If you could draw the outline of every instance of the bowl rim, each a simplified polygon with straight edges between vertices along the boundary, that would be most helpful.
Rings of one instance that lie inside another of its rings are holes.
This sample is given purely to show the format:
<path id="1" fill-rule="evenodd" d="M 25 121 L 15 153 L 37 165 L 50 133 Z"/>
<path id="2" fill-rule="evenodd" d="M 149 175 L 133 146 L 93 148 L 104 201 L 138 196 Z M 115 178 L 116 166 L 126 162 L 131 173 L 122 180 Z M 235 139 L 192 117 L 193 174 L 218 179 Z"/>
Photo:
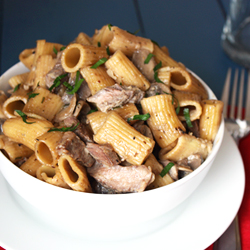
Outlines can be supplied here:
<path id="1" fill-rule="evenodd" d="M 66 194 L 72 195 L 72 191 L 76 195 L 80 197 L 80 195 L 91 195 L 97 197 L 101 196 L 104 197 L 115 197 L 119 196 L 126 197 L 133 195 L 141 195 L 139 196 L 145 195 L 149 193 L 153 193 L 157 192 L 162 191 L 166 192 L 179 187 L 183 185 L 191 179 L 196 176 L 201 172 L 205 170 L 208 166 L 215 158 L 219 150 L 223 140 L 225 127 L 224 120 L 223 115 L 220 126 L 213 144 L 212 150 L 208 156 L 202 164 L 194 171 L 183 178 L 172 183 L 171 184 L 154 189 L 150 190 L 146 190 L 142 192 L 138 193 L 134 193 L 116 194 L 117 195 L 109 194 L 105 194 L 105 195 L 97 193 L 91 193 L 79 192 L 69 189 L 62 188 L 45 182 L 38 179 L 30 175 L 23 171 L 19 168 L 13 163 L 0 151 L 0 158 L 4 157 L 11 165 L 12 168 L 15 168 L 14 172 L 15 171 L 18 173 L 22 172 L 21 175 L 25 175 L 29 178 L 33 178 L 33 181 L 38 180 L 42 186 L 49 188 L 49 187 L 55 190 L 60 190 Z M 24 73 L 30 71 L 22 62 L 18 62 L 11 67 L 1 75 L 0 80 L 0 89 L 5 91 L 10 88 L 4 86 L 3 89 L 2 84 L 6 85 L 11 76 L 17 75 L 12 72 L 17 71 Z M 210 99 L 218 99 L 213 92 L 203 80 L 191 70 L 187 69 L 188 71 L 198 79 L 207 91 Z M 4 172 L 1 170 L 5 165 L 0 167 L 1 172 Z"/>

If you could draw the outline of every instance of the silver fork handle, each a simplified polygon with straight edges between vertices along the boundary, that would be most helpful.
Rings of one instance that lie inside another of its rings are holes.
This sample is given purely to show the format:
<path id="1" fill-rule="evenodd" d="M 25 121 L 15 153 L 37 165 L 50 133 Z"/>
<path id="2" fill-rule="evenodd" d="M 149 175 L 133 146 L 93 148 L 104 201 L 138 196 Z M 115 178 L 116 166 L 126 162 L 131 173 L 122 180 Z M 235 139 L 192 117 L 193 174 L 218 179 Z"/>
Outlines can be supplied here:
<path id="1" fill-rule="evenodd" d="M 231 224 L 219 239 L 215 242 L 213 246 L 213 250 L 241 250 L 241 243 L 239 226 L 238 219 L 238 215 L 236 215 L 236 216 L 232 223 Z"/>

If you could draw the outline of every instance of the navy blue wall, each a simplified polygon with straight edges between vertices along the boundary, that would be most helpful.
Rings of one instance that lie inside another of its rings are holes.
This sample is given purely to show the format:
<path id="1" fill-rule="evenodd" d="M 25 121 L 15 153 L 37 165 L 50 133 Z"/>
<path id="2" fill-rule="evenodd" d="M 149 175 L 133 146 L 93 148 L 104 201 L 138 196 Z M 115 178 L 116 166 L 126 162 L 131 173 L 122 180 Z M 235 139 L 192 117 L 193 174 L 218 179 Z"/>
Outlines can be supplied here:
<path id="1" fill-rule="evenodd" d="M 36 47 L 36 39 L 45 39 L 50 42 L 58 42 L 63 44 L 67 44 L 75 38 L 78 33 L 82 31 L 92 36 L 95 29 L 99 29 L 105 24 L 110 23 L 132 32 L 141 29 L 139 35 L 144 35 L 156 41 L 161 45 L 165 45 L 169 48 L 170 54 L 175 60 L 183 62 L 186 66 L 202 77 L 214 91 L 218 97 L 220 97 L 227 69 L 230 66 L 237 66 L 231 62 L 223 52 L 220 45 L 220 36 L 224 22 L 224 18 L 218 3 L 216 0 L 167 0 L 163 1 L 157 0 L 76 0 L 39 0 L 35 1 L 25 0 L 5 0 L 0 3 L 4 7 L 0 9 L 1 20 L 1 33 L 0 37 L 1 41 L 1 74 L 18 61 L 18 55 L 23 49 L 27 48 Z M 228 6 L 228 0 L 223 0 L 224 5 Z"/>

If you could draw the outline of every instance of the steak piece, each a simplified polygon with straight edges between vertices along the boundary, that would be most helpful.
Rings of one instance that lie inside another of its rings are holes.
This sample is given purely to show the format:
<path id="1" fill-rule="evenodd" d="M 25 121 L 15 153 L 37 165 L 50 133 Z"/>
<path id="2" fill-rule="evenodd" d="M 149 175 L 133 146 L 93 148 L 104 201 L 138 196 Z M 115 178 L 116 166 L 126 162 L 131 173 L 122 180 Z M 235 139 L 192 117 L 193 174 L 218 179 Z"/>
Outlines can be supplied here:
<path id="1" fill-rule="evenodd" d="M 150 53 L 151 52 L 145 49 L 141 49 L 135 51 L 132 56 L 132 61 L 134 64 L 149 81 L 152 82 L 154 81 L 154 70 L 153 70 L 156 65 L 156 62 L 153 56 L 147 64 L 146 65 L 145 61 Z"/>
<path id="2" fill-rule="evenodd" d="M 68 127 L 75 126 L 79 123 L 79 124 L 75 130 L 74 131 L 74 132 L 82 141 L 86 143 L 89 142 L 93 142 L 93 133 L 90 128 L 86 125 L 82 123 L 81 124 L 75 116 L 69 116 L 64 120 L 64 124 Z"/>
<path id="3" fill-rule="evenodd" d="M 87 100 L 92 103 L 95 103 L 99 110 L 103 111 L 101 112 L 106 112 L 111 109 L 120 106 L 124 105 L 128 103 L 139 103 L 142 98 L 144 97 L 145 93 L 138 88 L 134 86 L 122 86 L 118 84 L 114 84 L 114 85 L 103 89 L 99 91 L 94 95 L 88 98 Z"/>
<path id="4" fill-rule="evenodd" d="M 46 86 L 49 88 L 54 84 L 54 81 L 57 77 L 66 73 L 63 68 L 61 64 L 61 61 L 62 51 L 57 53 L 57 60 L 53 68 L 46 74 L 45 81 Z M 52 92 L 58 93 L 61 86 L 58 87 L 53 89 Z M 66 80 L 67 82 L 68 78 L 67 76 L 60 81 L 62 82 Z"/>
<path id="5" fill-rule="evenodd" d="M 87 143 L 87 145 L 86 147 L 89 152 L 94 159 L 100 163 L 106 166 L 113 166 L 118 165 L 121 161 L 117 154 L 114 150 L 112 146 L 109 144 L 102 144 L 102 145 L 94 143 Z"/>
<path id="6" fill-rule="evenodd" d="M 59 141 L 57 146 L 56 149 L 59 155 L 66 155 L 64 154 L 70 155 L 73 159 L 77 161 L 82 165 L 86 167 L 90 167 L 94 164 L 95 160 L 91 156 L 86 148 L 85 143 L 73 132 L 71 131 L 67 131 L 69 132 L 65 132 L 63 136 L 60 141 Z"/>
<path id="7" fill-rule="evenodd" d="M 93 178 L 91 178 L 91 184 L 92 190 L 94 193 L 105 194 L 118 194 L 120 193 L 115 190 L 108 188 L 107 188 L 103 186 Z"/>
<path id="8" fill-rule="evenodd" d="M 146 167 L 145 165 L 131 166 L 126 166 L 124 167 L 119 165 L 111 166 L 106 166 L 96 162 L 91 168 L 87 168 L 87 172 L 94 178 L 103 186 L 106 188 L 114 190 L 119 193 L 136 192 L 143 192 L 148 185 L 153 181 L 155 177 L 150 168 Z"/>

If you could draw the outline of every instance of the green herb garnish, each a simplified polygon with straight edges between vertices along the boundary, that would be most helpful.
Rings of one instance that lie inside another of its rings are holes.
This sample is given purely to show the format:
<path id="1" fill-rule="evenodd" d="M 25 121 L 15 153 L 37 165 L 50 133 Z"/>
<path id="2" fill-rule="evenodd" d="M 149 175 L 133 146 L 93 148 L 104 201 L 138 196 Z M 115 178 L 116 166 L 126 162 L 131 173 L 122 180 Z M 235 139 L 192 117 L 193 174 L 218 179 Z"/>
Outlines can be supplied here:
<path id="1" fill-rule="evenodd" d="M 154 56 L 156 56 L 151 53 L 150 52 L 144 62 L 144 64 L 148 64 L 152 57 Z"/>
<path id="2" fill-rule="evenodd" d="M 68 73 L 64 74 L 63 74 L 59 76 L 55 79 L 53 84 L 49 89 L 49 91 L 52 91 L 54 87 L 55 88 L 58 87 L 61 83 L 61 79 L 62 79 L 68 75 Z"/>
<path id="3" fill-rule="evenodd" d="M 54 45 L 53 50 L 56 55 L 57 55 L 58 52 L 56 48 L 55 47 Z"/>
<path id="4" fill-rule="evenodd" d="M 159 47 L 160 47 L 158 43 L 156 41 L 152 40 L 151 41 Z"/>
<path id="5" fill-rule="evenodd" d="M 43 103 L 45 99 L 45 97 L 43 97 L 41 103 Z"/>
<path id="6" fill-rule="evenodd" d="M 28 124 L 32 124 L 36 122 L 29 122 L 25 121 L 27 120 L 27 115 L 20 110 L 15 110 L 15 112 L 17 112 L 20 117 L 21 117 L 24 122 Z"/>
<path id="7" fill-rule="evenodd" d="M 99 61 L 92 66 L 90 67 L 93 69 L 95 69 L 106 62 L 108 59 L 106 58 L 101 58 Z"/>
<path id="8" fill-rule="evenodd" d="M 66 49 L 66 46 L 64 46 L 60 48 L 60 51 L 64 51 L 62 50 Z"/>
<path id="9" fill-rule="evenodd" d="M 163 169 L 160 174 L 161 177 L 164 177 L 175 164 L 173 162 L 169 162 Z"/>
<path id="10" fill-rule="evenodd" d="M 101 44 L 98 40 L 98 44 L 97 42 L 98 47 L 101 47 Z"/>
<path id="11" fill-rule="evenodd" d="M 28 100 L 35 97 L 36 96 L 40 94 L 38 93 L 28 93 L 29 97 L 28 95 Z"/>
<path id="12" fill-rule="evenodd" d="M 145 121 L 150 118 L 150 114 L 149 113 L 145 113 L 147 114 L 136 115 L 135 114 L 133 118 L 129 118 L 128 117 L 127 122 L 130 122 L 132 120 L 140 120 Z"/>
<path id="13" fill-rule="evenodd" d="M 68 82 L 63 82 L 64 87 L 65 86 L 70 90 L 72 90 L 73 89 L 73 85 L 72 87 Z"/>
<path id="14" fill-rule="evenodd" d="M 178 99 L 173 95 L 175 94 L 164 92 L 165 94 L 173 96 L 172 97 L 172 104 L 174 104 L 174 100 L 176 100 L 177 104 L 176 113 L 178 115 L 180 111 L 180 107 Z"/>
<path id="15" fill-rule="evenodd" d="M 111 32 L 111 28 L 113 25 L 112 24 L 108 24 L 108 27 Z"/>
<path id="16" fill-rule="evenodd" d="M 109 46 L 107 46 L 106 51 L 109 56 L 110 56 Z"/>
<path id="17" fill-rule="evenodd" d="M 184 108 L 183 113 L 184 116 L 188 127 L 193 127 L 190 117 L 189 108 Z"/>
<path id="18" fill-rule="evenodd" d="M 133 35 L 135 35 L 141 30 L 139 29 L 134 32 L 126 31 L 129 33 Z"/>
<path id="19" fill-rule="evenodd" d="M 74 88 L 69 91 L 66 92 L 71 95 L 72 95 L 77 92 L 81 85 L 84 80 L 85 79 L 79 79 L 80 74 L 79 69 L 76 74 L 76 78 Z"/>
<path id="20" fill-rule="evenodd" d="M 21 85 L 22 84 L 17 84 L 13 90 L 13 93 L 17 91 Z"/>
<path id="21" fill-rule="evenodd" d="M 58 131 L 62 132 L 73 131 L 77 128 L 80 123 L 78 121 L 77 125 L 74 126 L 73 124 L 71 127 L 66 127 L 56 128 L 52 128 L 47 131 L 49 132 Z"/>
<path id="22" fill-rule="evenodd" d="M 95 112 L 99 110 L 97 109 L 92 109 L 86 114 L 90 114 Z"/>
<path id="23" fill-rule="evenodd" d="M 154 77 L 155 81 L 159 83 L 163 83 L 158 77 L 158 72 L 156 71 L 162 67 L 162 62 L 161 61 L 154 67 L 153 71 L 154 69 Z"/>
<path id="24" fill-rule="evenodd" d="M 158 78 L 158 74 L 157 70 L 154 74 L 154 78 L 156 82 L 160 83 L 164 83 Z"/>
<path id="25" fill-rule="evenodd" d="M 154 69 L 154 73 L 155 72 L 162 67 L 162 62 L 161 61 L 154 67 L 153 71 Z"/>

